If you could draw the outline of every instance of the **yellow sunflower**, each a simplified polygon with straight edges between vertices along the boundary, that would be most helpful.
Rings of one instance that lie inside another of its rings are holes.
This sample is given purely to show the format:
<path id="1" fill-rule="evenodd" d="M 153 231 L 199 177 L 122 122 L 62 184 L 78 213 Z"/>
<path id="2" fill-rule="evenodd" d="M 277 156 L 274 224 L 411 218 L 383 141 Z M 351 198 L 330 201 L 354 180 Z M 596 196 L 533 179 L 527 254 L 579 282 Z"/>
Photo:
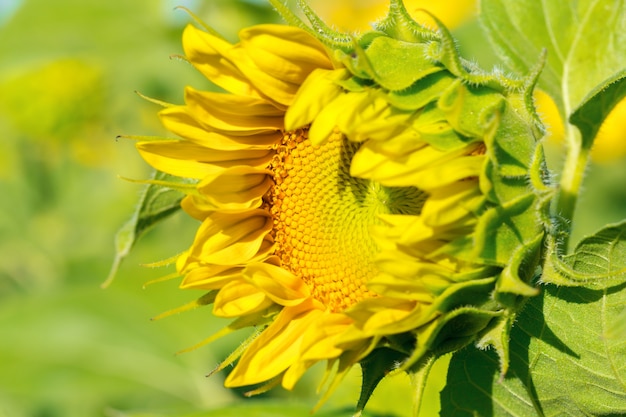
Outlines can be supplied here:
<path id="1" fill-rule="evenodd" d="M 498 157 L 490 148 L 502 122 L 523 113 L 505 106 L 506 87 L 459 70 L 457 61 L 449 59 L 448 40 L 415 24 L 414 42 L 399 41 L 381 32 L 354 47 L 351 41 L 315 39 L 311 31 L 292 26 L 260 25 L 240 31 L 240 42 L 233 45 L 217 35 L 188 25 L 182 37 L 187 60 L 225 93 L 186 89 L 184 105 L 167 107 L 159 113 L 165 127 L 182 139 L 139 142 L 138 149 L 146 161 L 162 172 L 197 180 L 197 187 L 183 199 L 182 209 L 201 222 L 193 244 L 176 262 L 183 288 L 208 290 L 200 304 L 212 304 L 215 316 L 235 319 L 230 326 L 208 340 L 248 326 L 259 330 L 217 369 L 237 361 L 224 383 L 231 388 L 266 383 L 263 389 L 279 384 L 290 390 L 309 367 L 325 360 L 336 384 L 353 365 L 387 350 L 396 352 L 384 369 L 415 366 L 429 351 L 446 352 L 472 341 L 504 309 L 490 297 L 502 267 L 502 254 L 488 255 L 484 248 L 488 231 L 503 236 L 492 217 L 480 219 L 499 200 L 527 188 L 527 177 L 514 170 L 522 164 L 530 164 L 531 158 L 521 158 L 509 170 L 506 184 L 488 180 L 485 173 Z M 373 59 L 382 52 L 386 58 L 406 61 L 406 68 Z M 474 306 L 489 304 L 488 310 L 464 308 L 469 298 Z M 459 328 L 456 318 L 473 316 Z M 518 219 L 520 203 L 510 203 Z M 391 20 L 403 20 L 405 14 L 391 16 Z"/>

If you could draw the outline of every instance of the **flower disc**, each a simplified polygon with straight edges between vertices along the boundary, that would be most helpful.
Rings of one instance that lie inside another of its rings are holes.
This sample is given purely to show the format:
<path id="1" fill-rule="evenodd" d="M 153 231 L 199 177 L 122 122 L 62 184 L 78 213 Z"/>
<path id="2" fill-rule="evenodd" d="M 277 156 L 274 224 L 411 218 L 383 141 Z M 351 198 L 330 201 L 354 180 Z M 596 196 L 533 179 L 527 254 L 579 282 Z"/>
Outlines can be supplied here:
<path id="1" fill-rule="evenodd" d="M 351 160 L 359 145 L 348 141 L 338 132 L 321 146 L 313 146 L 308 139 L 308 129 L 301 129 L 294 132 L 285 134 L 271 165 L 275 183 L 269 200 L 274 222 L 273 234 L 277 245 L 276 254 L 280 258 L 282 267 L 304 280 L 311 289 L 312 295 L 332 312 L 340 312 L 366 298 L 376 296 L 365 286 L 378 272 L 373 261 L 378 249 L 371 236 L 371 227 L 380 224 L 379 214 L 419 214 L 424 200 L 424 193 L 413 187 L 398 188 L 384 187 L 373 181 L 352 177 L 349 172 Z"/>

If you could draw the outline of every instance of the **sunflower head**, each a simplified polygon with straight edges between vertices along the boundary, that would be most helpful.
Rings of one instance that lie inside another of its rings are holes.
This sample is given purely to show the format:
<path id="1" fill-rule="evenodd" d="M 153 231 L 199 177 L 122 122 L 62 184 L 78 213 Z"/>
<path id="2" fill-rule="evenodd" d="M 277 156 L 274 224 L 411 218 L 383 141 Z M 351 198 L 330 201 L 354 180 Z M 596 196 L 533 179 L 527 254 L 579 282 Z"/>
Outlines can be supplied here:
<path id="1" fill-rule="evenodd" d="M 505 372 L 508 352 L 505 336 L 523 299 L 536 293 L 532 283 L 544 222 L 535 214 L 548 194 L 541 151 L 536 142 L 543 134 L 531 101 L 536 74 L 519 81 L 481 71 L 460 58 L 444 25 L 434 32 L 412 21 L 400 1 L 392 1 L 388 15 L 375 29 L 356 38 L 331 31 L 305 6 L 312 30 L 275 0 L 274 4 L 294 26 L 261 25 L 240 31 L 240 42 L 232 45 L 217 35 L 188 26 L 182 38 L 187 60 L 225 92 L 208 92 L 187 88 L 184 105 L 169 106 L 159 113 L 165 127 L 180 138 L 140 142 L 138 148 L 144 158 L 159 171 L 197 180 L 182 202 L 183 209 L 200 222 L 195 240 L 177 262 L 183 288 L 208 290 L 198 304 L 212 304 L 215 316 L 233 318 L 232 324 L 207 341 L 236 330 L 255 326 L 254 334 L 218 368 L 237 362 L 225 381 L 228 387 L 265 384 L 254 393 L 279 384 L 290 390 L 307 369 L 319 361 L 327 361 L 332 389 L 357 362 L 363 366 L 366 385 L 371 386 L 395 367 L 417 373 L 438 356 L 476 341 L 479 346 L 493 345 L 500 354 Z M 359 405 L 363 407 L 371 391 L 365 389 Z"/>

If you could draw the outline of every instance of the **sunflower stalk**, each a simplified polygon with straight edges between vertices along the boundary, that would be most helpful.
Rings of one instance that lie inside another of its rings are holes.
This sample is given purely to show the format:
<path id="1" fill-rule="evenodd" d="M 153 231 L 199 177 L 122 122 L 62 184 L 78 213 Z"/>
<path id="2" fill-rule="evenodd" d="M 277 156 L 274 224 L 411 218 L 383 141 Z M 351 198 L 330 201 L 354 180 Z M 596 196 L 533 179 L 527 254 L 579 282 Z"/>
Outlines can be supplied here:
<path id="1" fill-rule="evenodd" d="M 582 139 L 579 131 L 573 125 L 569 125 L 566 130 L 565 143 L 566 154 L 559 184 L 559 188 L 558 199 L 556 200 L 553 215 L 559 219 L 559 224 L 566 229 L 560 231 L 561 239 L 561 250 L 567 254 L 571 226 L 584 177 L 589 161 L 590 153 L 590 149 L 583 147 Z"/>

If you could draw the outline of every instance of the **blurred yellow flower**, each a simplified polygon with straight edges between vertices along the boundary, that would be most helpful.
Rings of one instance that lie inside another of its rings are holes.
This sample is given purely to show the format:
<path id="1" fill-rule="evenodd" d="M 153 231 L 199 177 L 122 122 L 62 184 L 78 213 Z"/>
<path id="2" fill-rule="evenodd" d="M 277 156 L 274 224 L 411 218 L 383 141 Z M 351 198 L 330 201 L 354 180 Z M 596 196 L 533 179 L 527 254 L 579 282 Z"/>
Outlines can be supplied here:
<path id="1" fill-rule="evenodd" d="M 626 154 L 626 128 L 625 124 L 626 116 L 626 99 L 618 103 L 615 107 L 609 114 L 601 126 L 592 148 L 592 158 L 599 163 L 607 163 L 612 162 L 624 157 Z"/>
<path id="2" fill-rule="evenodd" d="M 559 113 L 558 107 L 552 98 L 542 90 L 536 89 L 534 92 L 535 106 L 540 117 L 547 130 L 548 140 L 554 143 L 561 143 L 564 138 L 564 125 Z"/>
<path id="3" fill-rule="evenodd" d="M 404 333 L 402 355 L 411 356 L 418 337 L 422 345 L 434 335 L 446 298 L 454 284 L 486 276 L 491 284 L 490 268 L 454 258 L 446 251 L 451 242 L 471 232 L 485 200 L 478 183 L 485 160 L 485 145 L 477 132 L 458 120 L 461 103 L 458 98 L 471 93 L 451 74 L 429 62 L 435 87 L 419 91 L 419 104 L 391 105 L 377 90 L 349 91 L 340 86 L 350 78 L 349 70 L 331 60 L 324 46 L 301 28 L 261 24 L 241 31 L 239 44 L 231 44 L 220 37 L 188 25 L 182 37 L 186 58 L 207 78 L 227 92 L 219 93 L 186 88 L 185 105 L 167 107 L 159 113 L 165 128 L 183 139 L 162 139 L 137 143 L 143 159 L 162 172 L 199 180 L 181 204 L 186 212 L 202 222 L 190 249 L 177 259 L 177 269 L 184 277 L 180 287 L 210 291 L 198 303 L 212 305 L 215 316 L 234 319 L 232 324 L 206 341 L 245 327 L 257 326 L 259 333 L 226 360 L 218 370 L 237 360 L 225 383 L 232 387 L 264 383 L 292 388 L 310 366 L 326 360 L 336 382 L 375 348 L 389 345 L 388 337 Z"/>
<path id="4" fill-rule="evenodd" d="M 362 31 L 371 29 L 370 23 L 378 20 L 384 16 L 389 6 L 389 0 L 314 0 L 309 3 L 325 21 L 343 31 Z M 418 22 L 435 29 L 435 23 L 429 15 L 420 10 L 426 10 L 434 15 L 448 27 L 453 28 L 458 26 L 474 17 L 477 12 L 477 0 L 453 0 L 439 1 L 417 0 L 403 0 L 406 8 L 412 17 Z"/>
<path id="5" fill-rule="evenodd" d="M 63 153 L 69 145 L 73 155 L 78 161 L 90 164 L 101 160 L 107 149 L 107 145 L 101 143 L 93 132 L 100 129 L 105 100 L 105 95 L 103 75 L 99 68 L 82 60 L 68 58 L 49 62 L 26 70 L 17 75 L 11 76 L 0 82 L 0 111 L 4 114 L 15 129 L 27 140 L 34 141 L 41 150 L 41 156 L 49 162 Z M 92 150 L 98 148 L 97 153 Z"/>

